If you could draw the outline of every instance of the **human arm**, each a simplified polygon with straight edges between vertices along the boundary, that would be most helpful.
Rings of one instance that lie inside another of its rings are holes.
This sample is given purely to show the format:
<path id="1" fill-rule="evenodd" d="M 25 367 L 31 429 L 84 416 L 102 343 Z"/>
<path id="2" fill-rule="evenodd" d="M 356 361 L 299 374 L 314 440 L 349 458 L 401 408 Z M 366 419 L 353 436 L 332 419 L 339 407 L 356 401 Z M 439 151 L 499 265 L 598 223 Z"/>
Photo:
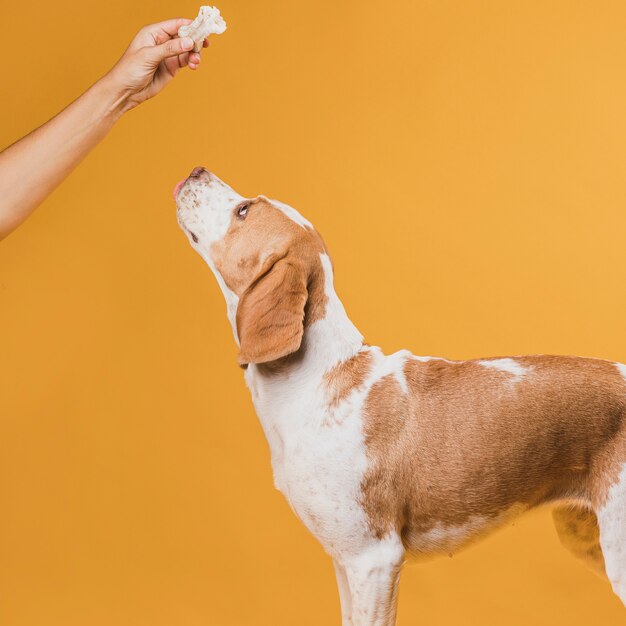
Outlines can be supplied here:
<path id="1" fill-rule="evenodd" d="M 180 26 L 190 23 L 188 19 L 175 19 L 142 28 L 118 62 L 107 74 L 56 116 L 0 153 L 0 241 L 22 223 L 37 207 L 106 135 L 115 123 L 124 113 L 160 92 L 174 77 L 180 68 L 196 69 L 200 62 L 200 53 L 191 52 L 194 42 L 189 38 L 177 39 L 176 34 Z"/>

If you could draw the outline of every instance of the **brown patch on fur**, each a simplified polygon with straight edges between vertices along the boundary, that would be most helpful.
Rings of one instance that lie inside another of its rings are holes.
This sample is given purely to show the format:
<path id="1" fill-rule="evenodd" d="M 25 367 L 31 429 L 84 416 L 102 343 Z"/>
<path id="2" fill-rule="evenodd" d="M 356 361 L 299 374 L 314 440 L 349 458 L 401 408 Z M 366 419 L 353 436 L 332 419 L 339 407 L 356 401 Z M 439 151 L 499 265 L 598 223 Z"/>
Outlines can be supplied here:
<path id="1" fill-rule="evenodd" d="M 401 533 L 407 549 L 418 546 L 420 535 L 436 526 L 459 527 L 478 517 L 493 520 L 513 506 L 532 507 L 547 501 L 570 497 L 592 498 L 604 479 L 598 475 L 594 462 L 626 425 L 626 383 L 612 362 L 572 357 L 530 356 L 514 358 L 518 364 L 528 369 L 523 377 L 482 365 L 477 361 L 451 362 L 443 360 L 420 361 L 408 358 L 403 370 L 410 393 L 404 394 L 394 376 L 388 375 L 374 384 L 366 401 L 364 413 L 365 442 L 371 463 L 362 483 L 362 502 L 373 531 L 380 538 L 393 529 Z"/>
<path id="2" fill-rule="evenodd" d="M 211 247 L 211 255 L 227 286 L 240 297 L 236 321 L 240 345 L 239 364 L 252 363 L 260 364 L 274 362 L 273 369 L 283 370 L 287 362 L 275 363 L 292 355 L 300 349 L 304 329 L 315 321 L 324 317 L 327 298 L 324 291 L 324 274 L 319 254 L 326 251 L 323 241 L 316 231 L 298 225 L 265 198 L 260 197 L 251 202 L 246 219 L 242 220 L 234 213 L 228 230 L 224 238 Z"/>
<path id="3" fill-rule="evenodd" d="M 605 576 L 605 563 L 600 544 L 600 533 L 597 518 L 593 511 L 576 506 L 565 505 L 557 507 L 552 512 L 554 523 L 562 545 L 573 553 L 575 557 L 582 560 L 599 575 Z"/>
<path id="4" fill-rule="evenodd" d="M 330 409 L 334 409 L 354 390 L 361 387 L 370 371 L 372 366 L 372 356 L 370 352 L 363 350 L 351 358 L 336 365 L 325 374 L 323 382 L 327 405 Z"/>
<path id="5" fill-rule="evenodd" d="M 257 371 L 261 374 L 268 376 L 286 373 L 299 364 L 302 360 L 306 351 L 306 335 L 303 334 L 299 348 L 290 354 L 273 360 L 261 363 L 257 363 Z M 303 326 L 306 329 L 306 320 Z"/>

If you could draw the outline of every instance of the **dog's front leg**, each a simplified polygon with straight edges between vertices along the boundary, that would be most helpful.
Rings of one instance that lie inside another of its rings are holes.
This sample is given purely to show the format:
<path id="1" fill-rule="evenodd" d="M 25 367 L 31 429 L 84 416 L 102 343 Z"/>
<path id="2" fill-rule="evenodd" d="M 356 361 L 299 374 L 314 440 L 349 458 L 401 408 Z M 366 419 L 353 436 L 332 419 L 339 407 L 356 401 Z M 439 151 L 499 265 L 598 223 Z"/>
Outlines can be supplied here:
<path id="1" fill-rule="evenodd" d="M 345 559 L 342 565 L 346 575 L 349 589 L 350 609 L 346 620 L 346 611 L 342 594 L 342 605 L 343 625 L 358 626 L 393 626 L 396 622 L 397 590 L 401 569 L 404 559 L 404 549 L 398 537 L 391 540 L 386 539 L 370 546 L 356 556 Z"/>
<path id="2" fill-rule="evenodd" d="M 339 593 L 342 618 L 342 626 L 352 626 L 352 606 L 351 593 L 345 568 L 335 559 L 333 562 L 335 570 L 337 585 Z"/>

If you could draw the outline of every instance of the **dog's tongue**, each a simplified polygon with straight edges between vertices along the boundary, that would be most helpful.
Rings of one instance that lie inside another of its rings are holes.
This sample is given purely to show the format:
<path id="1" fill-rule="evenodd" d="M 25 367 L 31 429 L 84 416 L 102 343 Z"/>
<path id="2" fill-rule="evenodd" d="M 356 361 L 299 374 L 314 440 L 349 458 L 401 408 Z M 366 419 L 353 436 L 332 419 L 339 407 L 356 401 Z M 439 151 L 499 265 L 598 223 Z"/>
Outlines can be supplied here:
<path id="1" fill-rule="evenodd" d="M 179 182 L 176 185 L 173 191 L 173 197 L 175 200 L 179 191 L 186 181 L 186 179 L 184 179 Z"/>

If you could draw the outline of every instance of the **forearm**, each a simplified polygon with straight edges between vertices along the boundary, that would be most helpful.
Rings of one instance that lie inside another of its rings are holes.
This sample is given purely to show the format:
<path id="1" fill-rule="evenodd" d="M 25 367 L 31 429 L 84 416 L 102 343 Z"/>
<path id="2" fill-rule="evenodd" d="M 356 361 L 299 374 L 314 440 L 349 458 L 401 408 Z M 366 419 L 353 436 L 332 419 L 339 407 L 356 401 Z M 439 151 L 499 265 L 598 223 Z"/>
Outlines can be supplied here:
<path id="1" fill-rule="evenodd" d="M 0 240 L 7 235 L 30 215 L 34 210 L 80 162 L 88 153 L 108 132 L 123 112 L 125 97 L 115 89 L 105 76 L 54 118 L 5 150 L 0 155 Z"/>

